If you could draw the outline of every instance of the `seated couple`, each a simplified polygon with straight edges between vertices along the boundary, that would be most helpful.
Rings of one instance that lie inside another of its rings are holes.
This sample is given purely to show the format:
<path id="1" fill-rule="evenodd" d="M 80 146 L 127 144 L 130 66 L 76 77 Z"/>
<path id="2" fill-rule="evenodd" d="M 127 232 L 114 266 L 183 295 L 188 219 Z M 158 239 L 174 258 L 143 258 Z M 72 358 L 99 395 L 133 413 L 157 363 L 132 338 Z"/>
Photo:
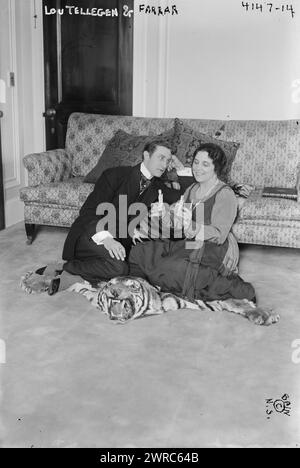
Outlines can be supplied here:
<path id="1" fill-rule="evenodd" d="M 251 284 L 244 282 L 236 273 L 238 254 L 237 243 L 230 232 L 237 213 L 237 201 L 232 189 L 219 179 L 226 164 L 226 156 L 221 148 L 213 144 L 202 144 L 195 151 L 192 166 L 192 170 L 195 181 L 184 193 L 182 201 L 189 204 L 189 209 L 183 206 L 182 215 L 185 224 L 184 237 L 150 240 L 133 245 L 133 240 L 128 233 L 126 238 L 114 238 L 108 230 L 97 232 L 97 225 L 103 216 L 96 213 L 100 203 L 111 203 L 118 211 L 120 195 L 127 195 L 127 207 L 136 202 L 143 203 L 149 209 L 157 204 L 160 192 L 165 203 L 177 207 L 183 190 L 175 190 L 167 187 L 161 177 L 172 162 L 172 156 L 169 144 L 163 140 L 157 140 L 145 145 L 142 163 L 134 167 L 119 167 L 106 170 L 98 180 L 93 191 L 81 208 L 79 216 L 72 225 L 65 242 L 63 253 L 64 264 L 61 271 L 54 271 L 48 291 L 50 295 L 67 288 L 73 284 L 85 280 L 95 285 L 99 281 L 127 275 L 141 277 L 165 291 L 190 298 L 206 300 L 245 299 L 255 301 L 255 292 Z M 187 242 L 194 239 L 201 230 L 205 240 L 200 245 L 196 240 L 192 248 L 187 248 Z M 50 275 L 51 266 L 36 272 Z M 201 219 L 197 214 L 200 206 L 203 214 Z"/>

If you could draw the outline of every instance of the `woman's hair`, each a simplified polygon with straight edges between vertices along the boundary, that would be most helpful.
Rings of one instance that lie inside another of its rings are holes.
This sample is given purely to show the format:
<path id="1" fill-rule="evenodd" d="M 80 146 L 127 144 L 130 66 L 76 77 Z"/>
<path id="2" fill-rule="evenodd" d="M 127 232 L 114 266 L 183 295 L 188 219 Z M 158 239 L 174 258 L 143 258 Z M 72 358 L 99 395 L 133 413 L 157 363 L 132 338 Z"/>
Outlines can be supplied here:
<path id="1" fill-rule="evenodd" d="M 162 138 L 158 138 L 156 139 L 151 141 L 146 143 L 146 144 L 143 151 L 147 151 L 149 154 L 151 156 L 158 146 L 162 146 L 167 148 L 171 150 L 172 153 L 172 145 L 170 141 L 166 139 Z"/>
<path id="2" fill-rule="evenodd" d="M 204 151 L 208 153 L 209 158 L 212 160 L 216 174 L 219 178 L 221 176 L 224 169 L 227 163 L 227 159 L 225 154 L 222 148 L 217 145 L 213 143 L 203 143 L 198 146 L 193 154 L 192 163 L 193 164 L 195 158 L 200 151 Z"/>

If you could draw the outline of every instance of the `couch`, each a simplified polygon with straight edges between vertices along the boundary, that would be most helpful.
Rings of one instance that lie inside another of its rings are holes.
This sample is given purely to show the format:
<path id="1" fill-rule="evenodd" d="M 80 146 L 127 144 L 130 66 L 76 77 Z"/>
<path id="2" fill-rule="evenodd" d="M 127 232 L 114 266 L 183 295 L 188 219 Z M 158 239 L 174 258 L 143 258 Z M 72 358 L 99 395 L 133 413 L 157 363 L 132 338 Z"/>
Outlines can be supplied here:
<path id="1" fill-rule="evenodd" d="M 262 197 L 263 186 L 292 188 L 296 186 L 297 173 L 299 166 L 300 140 L 300 130 L 297 120 L 275 121 L 229 121 L 198 119 L 181 119 L 194 130 L 213 135 L 219 128 L 223 128 L 222 139 L 240 143 L 231 170 L 231 181 L 241 184 L 249 184 L 255 187 L 248 198 L 239 198 L 239 210 L 233 231 L 239 243 L 267 245 L 300 248 L 300 203 L 296 200 Z M 45 225 L 69 227 L 78 215 L 80 208 L 93 188 L 93 184 L 84 182 L 84 178 L 97 163 L 107 144 L 118 129 L 137 135 L 155 135 L 172 128 L 175 119 L 167 118 L 150 118 L 126 116 L 113 116 L 78 113 L 74 113 L 69 117 L 65 148 L 27 155 L 22 159 L 28 172 L 29 186 L 21 189 L 20 197 L 24 204 L 25 213 L 24 217 L 28 243 L 33 241 L 35 225 Z"/>

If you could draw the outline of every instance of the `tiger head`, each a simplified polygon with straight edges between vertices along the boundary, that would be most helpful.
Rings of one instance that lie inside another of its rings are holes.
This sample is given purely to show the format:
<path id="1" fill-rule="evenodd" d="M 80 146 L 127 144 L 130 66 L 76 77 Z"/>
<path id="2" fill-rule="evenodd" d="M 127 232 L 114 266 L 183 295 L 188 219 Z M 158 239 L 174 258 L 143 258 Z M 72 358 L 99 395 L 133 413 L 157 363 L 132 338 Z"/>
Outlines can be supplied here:
<path id="1" fill-rule="evenodd" d="M 158 289 L 150 285 L 144 280 L 140 278 L 128 277 L 116 277 L 106 283 L 98 297 L 98 305 L 101 310 L 108 315 L 110 319 L 120 323 L 123 323 L 146 314 L 148 310 L 153 309 L 156 303 L 160 302 Z"/>

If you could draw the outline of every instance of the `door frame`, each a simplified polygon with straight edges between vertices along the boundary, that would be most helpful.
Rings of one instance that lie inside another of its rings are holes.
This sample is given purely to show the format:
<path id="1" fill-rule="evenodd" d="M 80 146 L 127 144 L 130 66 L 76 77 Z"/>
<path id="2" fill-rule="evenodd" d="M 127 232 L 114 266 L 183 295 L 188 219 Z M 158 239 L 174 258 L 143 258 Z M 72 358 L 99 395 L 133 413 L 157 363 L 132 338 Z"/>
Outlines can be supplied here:
<path id="1" fill-rule="evenodd" d="M 1 6 L 7 3 L 8 7 L 5 16 L 8 31 L 0 31 L 0 39 L 6 47 L 7 56 L 1 67 L 1 78 L 5 84 L 6 95 L 1 109 L 5 113 L 2 122 L 2 139 L 4 184 L 5 218 L 6 228 L 24 219 L 24 205 L 19 196 L 19 190 L 28 184 L 28 175 L 21 161 L 26 154 L 45 151 L 44 138 L 44 120 L 42 116 L 44 108 L 44 89 L 42 40 L 43 34 L 41 21 L 42 17 L 42 0 L 28 0 L 24 2 L 17 2 L 17 0 L 6 0 L 1 2 Z M 7 147 L 7 129 L 13 136 L 13 149 Z M 9 78 L 9 72 L 13 72 L 15 76 L 15 88 L 11 89 Z M 7 177 L 7 155 L 9 155 L 9 160 L 14 166 Z M 35 28 L 34 15 L 37 15 Z"/>
<path id="2" fill-rule="evenodd" d="M 31 4 L 31 15 L 33 19 L 33 25 L 31 29 L 32 62 L 32 71 L 33 69 L 32 78 L 33 100 L 33 117 L 34 143 L 35 151 L 46 151 L 45 123 L 43 113 L 45 110 L 45 84 L 44 69 L 43 26 L 43 0 L 30 0 Z M 36 17 L 36 23 L 35 20 L 35 15 Z"/>

